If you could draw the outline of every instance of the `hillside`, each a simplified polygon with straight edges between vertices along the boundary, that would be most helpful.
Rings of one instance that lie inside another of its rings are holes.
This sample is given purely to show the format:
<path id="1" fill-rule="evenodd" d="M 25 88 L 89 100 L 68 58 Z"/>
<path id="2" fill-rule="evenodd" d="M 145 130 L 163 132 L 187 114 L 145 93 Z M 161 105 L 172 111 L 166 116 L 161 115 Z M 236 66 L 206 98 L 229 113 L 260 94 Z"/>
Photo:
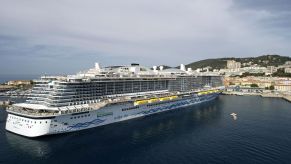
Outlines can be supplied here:
<path id="1" fill-rule="evenodd" d="M 242 67 L 251 65 L 256 64 L 259 66 L 265 66 L 263 67 L 270 66 L 276 66 L 284 64 L 287 61 L 291 61 L 291 57 L 286 56 L 274 55 L 265 55 L 256 57 L 240 58 L 226 58 L 208 59 L 199 61 L 191 63 L 186 65 L 187 68 L 191 68 L 194 70 L 198 68 L 201 68 L 209 66 L 213 68 L 214 69 L 221 69 L 226 68 L 226 61 L 229 60 L 234 60 L 238 62 L 241 62 L 242 66 Z"/>
<path id="2" fill-rule="evenodd" d="M 195 62 L 191 63 L 186 65 L 186 68 L 193 68 L 191 69 L 195 70 L 199 68 L 203 68 L 209 66 L 213 68 L 214 69 L 219 69 L 226 68 L 226 60 L 224 60 L 221 58 L 219 59 L 208 59 Z"/>

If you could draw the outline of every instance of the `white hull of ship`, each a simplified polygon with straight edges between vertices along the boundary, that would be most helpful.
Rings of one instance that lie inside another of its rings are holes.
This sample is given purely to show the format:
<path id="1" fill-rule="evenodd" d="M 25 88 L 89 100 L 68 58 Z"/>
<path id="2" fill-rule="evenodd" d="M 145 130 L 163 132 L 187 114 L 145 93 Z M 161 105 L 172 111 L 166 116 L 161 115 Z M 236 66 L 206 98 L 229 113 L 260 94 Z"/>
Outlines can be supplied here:
<path id="1" fill-rule="evenodd" d="M 72 132 L 105 125 L 113 123 L 127 120 L 145 116 L 158 113 L 194 105 L 215 99 L 220 94 L 213 94 L 207 96 L 203 99 L 196 97 L 190 97 L 186 99 L 181 99 L 173 101 L 166 102 L 158 105 L 142 105 L 135 109 L 123 110 L 133 107 L 132 103 L 126 103 L 107 106 L 100 109 L 81 113 L 61 115 L 52 117 L 44 118 L 32 118 L 26 117 L 12 113 L 8 113 L 6 124 L 6 130 L 21 135 L 28 137 L 35 137 L 54 134 L 65 133 Z"/>

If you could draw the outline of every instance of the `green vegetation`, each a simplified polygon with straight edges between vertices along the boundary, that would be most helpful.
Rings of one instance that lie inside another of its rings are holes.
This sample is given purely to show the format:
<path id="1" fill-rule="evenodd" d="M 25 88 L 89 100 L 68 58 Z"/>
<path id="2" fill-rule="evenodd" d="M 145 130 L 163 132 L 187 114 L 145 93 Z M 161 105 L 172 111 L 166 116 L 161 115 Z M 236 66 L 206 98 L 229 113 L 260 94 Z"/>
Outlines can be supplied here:
<path id="1" fill-rule="evenodd" d="M 256 87 L 260 87 L 256 84 L 252 84 L 249 86 L 255 88 Z"/>
<path id="2" fill-rule="evenodd" d="M 291 58 L 287 56 L 273 55 L 264 55 L 262 56 L 250 58 L 235 58 L 234 60 L 238 62 L 245 63 L 252 62 L 252 64 L 256 64 L 263 67 L 272 66 L 277 66 L 285 64 L 286 61 L 290 61 L 291 59 Z"/>
<path id="3" fill-rule="evenodd" d="M 291 57 L 286 56 L 274 55 L 264 55 L 262 56 L 255 57 L 241 58 L 223 58 L 211 59 L 203 60 L 191 63 L 186 65 L 187 68 L 191 67 L 194 70 L 198 68 L 201 68 L 209 66 L 213 68 L 214 69 L 222 69 L 226 68 L 227 64 L 226 60 L 234 60 L 238 62 L 241 62 L 244 68 L 243 63 L 252 64 L 256 64 L 259 66 L 267 67 L 268 66 L 275 66 L 282 65 L 287 61 L 291 61 Z"/>
<path id="4" fill-rule="evenodd" d="M 229 85 L 235 85 L 235 83 L 231 82 L 229 82 Z"/>
<path id="5" fill-rule="evenodd" d="M 213 68 L 211 69 L 221 69 L 226 68 L 226 60 L 220 59 L 205 59 L 207 60 L 203 60 L 191 63 L 185 66 L 188 68 L 190 67 L 191 68 L 194 70 L 195 70 L 199 68 L 203 68 L 209 66 Z"/>
<path id="6" fill-rule="evenodd" d="M 266 90 L 274 90 L 274 86 L 273 85 L 269 87 L 265 87 Z"/>
<path id="7" fill-rule="evenodd" d="M 277 77 L 291 77 L 291 73 L 285 73 L 283 68 L 281 68 L 276 71 L 278 72 L 273 73 L 272 76 Z"/>
<path id="8" fill-rule="evenodd" d="M 243 73 L 240 77 L 239 75 L 240 78 L 250 76 L 263 76 L 266 74 L 264 73 L 252 73 L 247 72 Z"/>

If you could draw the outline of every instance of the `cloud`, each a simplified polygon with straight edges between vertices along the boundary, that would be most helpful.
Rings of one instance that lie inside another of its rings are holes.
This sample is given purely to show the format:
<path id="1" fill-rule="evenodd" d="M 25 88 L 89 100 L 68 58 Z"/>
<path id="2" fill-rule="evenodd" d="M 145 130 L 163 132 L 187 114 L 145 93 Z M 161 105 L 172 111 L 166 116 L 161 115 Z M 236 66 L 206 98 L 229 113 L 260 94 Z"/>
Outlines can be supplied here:
<path id="1" fill-rule="evenodd" d="M 49 62 L 56 63 L 66 63 L 57 68 L 63 71 L 70 68 L 75 71 L 89 66 L 85 64 L 93 64 L 93 60 L 100 61 L 106 64 L 126 64 L 132 62 L 139 62 L 146 65 L 165 64 L 175 66 L 181 63 L 187 63 L 197 60 L 208 58 L 231 56 L 247 56 L 260 55 L 266 53 L 277 53 L 289 56 L 290 48 L 287 42 L 290 42 L 290 35 L 285 34 L 291 30 L 286 27 L 290 22 L 290 14 L 284 5 L 271 1 L 265 4 L 261 1 L 213 0 L 142 0 L 138 1 L 130 0 L 117 1 L 109 0 L 88 0 L 84 1 L 54 0 L 47 1 L 31 0 L 26 1 L 16 0 L 5 1 L 0 0 L 0 43 L 5 43 L 0 45 L 0 57 L 11 62 L 15 62 L 15 57 L 29 56 L 41 64 Z M 22 71 L 30 71 L 39 65 L 30 66 L 21 63 L 18 67 L 25 67 Z M 57 69 L 50 70 L 48 65 L 43 71 L 57 72 Z M 1 67 L 6 67 L 5 63 L 1 63 Z M 71 65 L 78 62 L 80 65 Z M 7 70 L 12 73 L 15 70 Z"/>

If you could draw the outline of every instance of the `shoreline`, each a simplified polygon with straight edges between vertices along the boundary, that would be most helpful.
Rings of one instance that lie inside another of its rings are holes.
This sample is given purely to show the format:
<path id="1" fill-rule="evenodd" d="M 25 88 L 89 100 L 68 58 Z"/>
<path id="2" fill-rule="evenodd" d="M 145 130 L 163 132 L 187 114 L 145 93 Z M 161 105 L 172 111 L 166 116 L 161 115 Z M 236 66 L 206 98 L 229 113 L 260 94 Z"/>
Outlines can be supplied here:
<path id="1" fill-rule="evenodd" d="M 221 93 L 224 95 L 229 95 L 244 96 L 260 96 L 264 98 L 281 98 L 291 103 L 291 95 L 280 94 L 264 93 L 253 93 L 237 92 L 233 92 L 225 91 Z"/>

